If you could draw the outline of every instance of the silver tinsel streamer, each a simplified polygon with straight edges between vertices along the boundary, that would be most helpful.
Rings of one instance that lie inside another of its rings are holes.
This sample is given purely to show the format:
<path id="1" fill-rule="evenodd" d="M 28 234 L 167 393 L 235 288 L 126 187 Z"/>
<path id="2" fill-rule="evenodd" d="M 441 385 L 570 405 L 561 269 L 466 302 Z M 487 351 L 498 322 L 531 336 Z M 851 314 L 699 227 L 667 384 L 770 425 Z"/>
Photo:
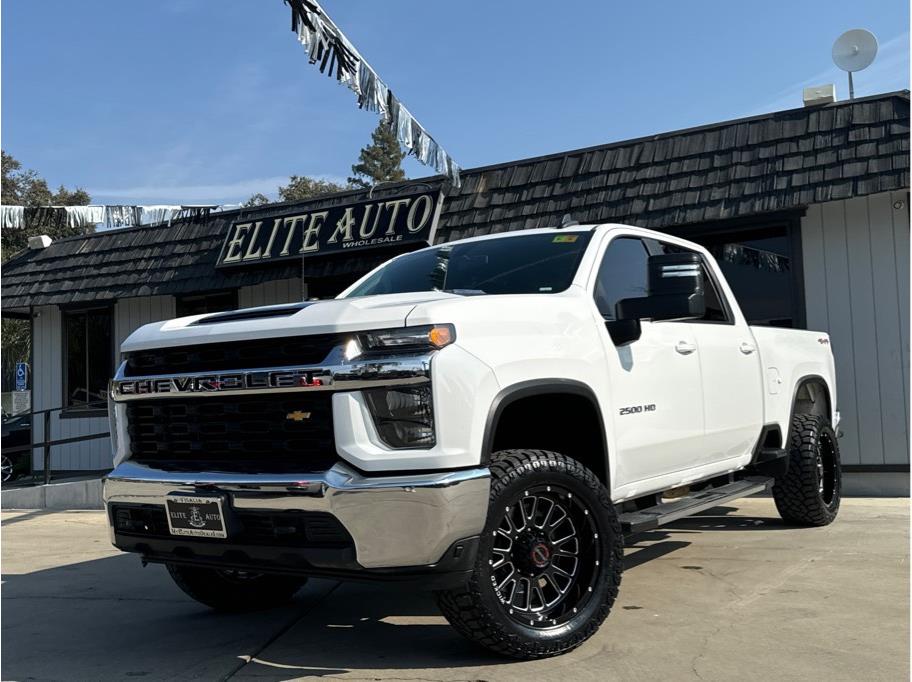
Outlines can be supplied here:
<path id="1" fill-rule="evenodd" d="M 449 177 L 454 187 L 460 187 L 459 167 L 452 158 L 427 132 L 401 103 L 328 16 L 316 0 L 283 0 L 292 8 L 292 29 L 296 32 L 298 40 L 307 51 L 310 63 L 317 64 L 320 71 L 333 76 L 357 95 L 359 107 L 378 113 L 383 121 L 394 130 L 400 143 L 422 163 Z"/>

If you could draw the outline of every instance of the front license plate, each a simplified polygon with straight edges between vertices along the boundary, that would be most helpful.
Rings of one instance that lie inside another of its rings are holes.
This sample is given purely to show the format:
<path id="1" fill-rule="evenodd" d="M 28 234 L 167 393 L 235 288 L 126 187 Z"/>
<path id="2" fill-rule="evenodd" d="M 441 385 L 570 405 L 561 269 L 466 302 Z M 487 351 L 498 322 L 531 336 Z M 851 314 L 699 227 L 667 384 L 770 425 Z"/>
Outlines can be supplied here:
<path id="1" fill-rule="evenodd" d="M 227 534 L 222 509 L 222 499 L 218 497 L 195 496 L 185 495 L 171 495 L 166 498 L 166 506 L 169 528 L 172 535 L 217 538 L 227 538 Z"/>

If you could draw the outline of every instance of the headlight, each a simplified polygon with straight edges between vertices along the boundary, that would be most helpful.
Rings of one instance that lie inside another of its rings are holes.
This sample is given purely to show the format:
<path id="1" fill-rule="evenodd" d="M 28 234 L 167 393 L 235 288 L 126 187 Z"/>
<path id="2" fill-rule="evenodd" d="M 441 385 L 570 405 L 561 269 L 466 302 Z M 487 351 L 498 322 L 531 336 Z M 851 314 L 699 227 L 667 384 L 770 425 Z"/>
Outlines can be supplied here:
<path id="1" fill-rule="evenodd" d="M 370 389 L 363 392 L 374 421 L 376 429 L 382 441 L 392 448 L 432 447 L 435 443 L 431 389 L 429 385 Z"/>
<path id="2" fill-rule="evenodd" d="M 454 342 L 456 337 L 455 328 L 450 324 L 409 327 L 365 332 L 357 334 L 356 339 L 362 353 L 416 352 L 433 350 L 442 348 Z"/>

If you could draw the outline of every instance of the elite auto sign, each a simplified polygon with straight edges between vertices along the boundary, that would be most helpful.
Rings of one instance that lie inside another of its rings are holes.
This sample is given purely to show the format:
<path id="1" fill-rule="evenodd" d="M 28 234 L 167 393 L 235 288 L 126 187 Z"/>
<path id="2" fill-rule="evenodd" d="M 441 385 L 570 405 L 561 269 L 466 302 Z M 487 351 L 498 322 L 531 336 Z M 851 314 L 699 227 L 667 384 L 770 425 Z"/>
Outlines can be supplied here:
<path id="1" fill-rule="evenodd" d="M 319 255 L 416 242 L 431 243 L 442 204 L 442 194 L 435 189 L 430 191 L 321 208 L 264 218 L 239 220 L 230 225 L 216 267 L 246 266 Z"/>

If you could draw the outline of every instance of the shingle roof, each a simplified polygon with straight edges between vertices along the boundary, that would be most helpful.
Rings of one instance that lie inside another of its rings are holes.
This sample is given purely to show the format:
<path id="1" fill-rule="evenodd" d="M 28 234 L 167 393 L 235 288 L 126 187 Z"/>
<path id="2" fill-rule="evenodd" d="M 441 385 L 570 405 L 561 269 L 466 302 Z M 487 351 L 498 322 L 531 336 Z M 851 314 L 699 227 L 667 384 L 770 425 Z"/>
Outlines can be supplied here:
<path id="1" fill-rule="evenodd" d="M 451 239 L 486 233 L 557 225 L 566 213 L 582 223 L 627 222 L 651 228 L 706 222 L 794 208 L 834 200 L 909 187 L 909 91 L 904 91 L 816 107 L 800 108 L 531 159 L 465 171 L 462 188 L 449 196 L 441 218 L 442 234 Z"/>
<path id="2" fill-rule="evenodd" d="M 909 187 L 909 91 L 903 91 L 811 108 L 802 108 L 464 171 L 462 188 L 448 192 L 440 219 L 438 242 L 474 235 L 554 225 L 567 213 L 582 223 L 625 222 L 655 228 L 713 221 L 802 207 L 811 204 Z M 146 295 L 186 293 L 236 287 L 301 275 L 301 264 L 291 262 L 250 270 L 216 271 L 215 263 L 229 224 L 242 216 L 259 220 L 288 210 L 288 204 L 275 204 L 265 208 L 228 212 L 172 225 L 116 230 L 56 241 L 44 250 L 25 251 L 3 266 L 2 304 L 5 309 Z M 362 271 L 388 257 L 387 251 L 307 261 L 307 276 L 325 276 Z M 315 208 L 364 199 L 365 192 L 344 192 L 307 203 Z M 442 177 L 383 186 L 387 193 L 418 182 L 440 184 Z"/>

